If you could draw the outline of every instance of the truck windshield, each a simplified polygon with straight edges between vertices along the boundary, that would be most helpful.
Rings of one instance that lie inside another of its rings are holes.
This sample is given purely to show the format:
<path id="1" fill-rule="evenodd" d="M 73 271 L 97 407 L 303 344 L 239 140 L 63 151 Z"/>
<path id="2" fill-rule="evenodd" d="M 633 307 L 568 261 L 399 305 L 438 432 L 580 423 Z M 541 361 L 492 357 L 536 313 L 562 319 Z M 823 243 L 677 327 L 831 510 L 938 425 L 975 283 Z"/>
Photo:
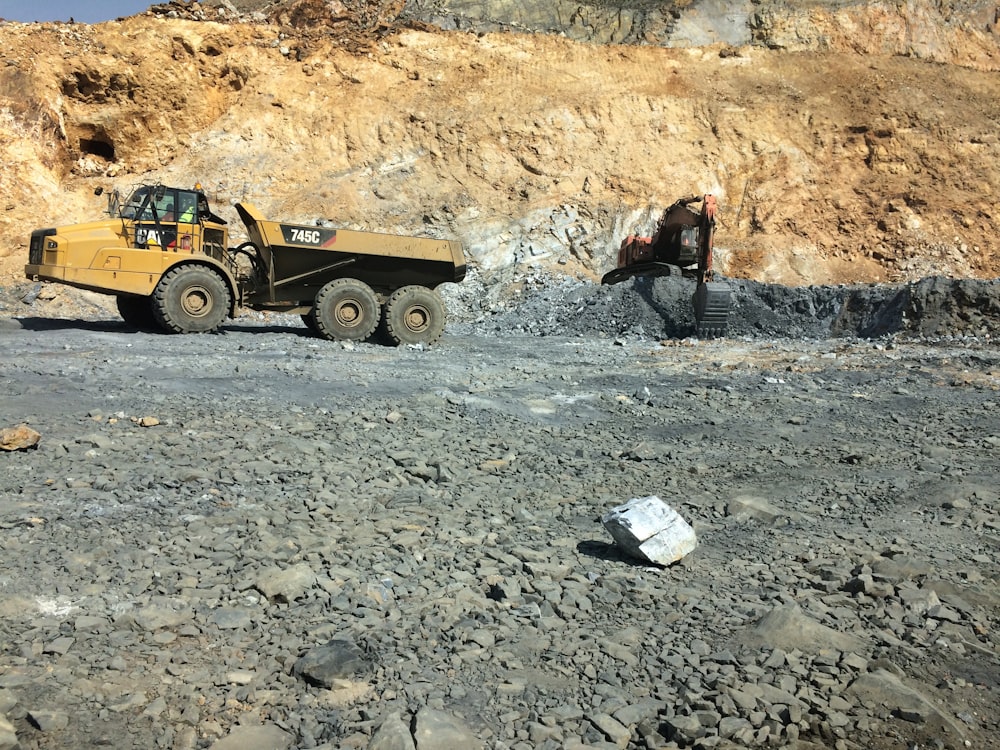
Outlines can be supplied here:
<path id="1" fill-rule="evenodd" d="M 178 215 L 175 209 L 178 204 L 178 193 L 182 191 L 160 185 L 152 186 L 147 185 L 135 189 L 121 209 L 120 214 L 122 218 L 137 221 L 153 221 L 174 222 L 178 220 Z M 181 208 L 189 208 L 185 220 L 189 223 L 194 220 L 194 194 L 192 193 Z"/>
<path id="2" fill-rule="evenodd" d="M 180 222 L 184 224 L 198 224 L 199 213 L 216 218 L 208 209 L 208 202 L 202 194 L 189 190 L 182 190 L 161 185 L 144 185 L 135 189 L 118 211 L 121 218 L 133 221 L 145 221 Z"/>
<path id="3" fill-rule="evenodd" d="M 149 187 L 145 186 L 137 189 L 130 195 L 128 199 L 121 207 L 121 218 L 130 219 L 140 220 L 144 219 L 149 220 L 153 218 L 148 204 L 150 191 Z"/>

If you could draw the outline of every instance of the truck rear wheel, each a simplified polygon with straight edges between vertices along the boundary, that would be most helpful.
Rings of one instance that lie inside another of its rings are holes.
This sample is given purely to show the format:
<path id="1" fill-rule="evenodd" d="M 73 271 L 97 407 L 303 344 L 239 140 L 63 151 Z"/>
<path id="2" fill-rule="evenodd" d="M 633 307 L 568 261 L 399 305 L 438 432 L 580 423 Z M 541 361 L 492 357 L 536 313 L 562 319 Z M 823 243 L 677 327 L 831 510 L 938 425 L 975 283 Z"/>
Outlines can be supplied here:
<path id="1" fill-rule="evenodd" d="M 421 286 L 411 285 L 399 289 L 391 295 L 385 306 L 385 328 L 391 340 L 397 344 L 431 344 L 438 340 L 443 333 L 446 315 L 443 301 L 437 291 Z"/>
<path id="2" fill-rule="evenodd" d="M 132 327 L 142 330 L 157 329 L 158 325 L 153 312 L 151 298 L 146 296 L 118 295 L 116 299 L 117 309 L 124 322 Z"/>
<path id="3" fill-rule="evenodd" d="M 331 340 L 345 340 L 360 341 L 368 338 L 374 331 L 379 321 L 379 302 L 374 292 L 367 284 L 355 279 L 344 278 L 333 280 L 322 287 L 316 296 L 313 309 L 313 317 L 318 333 Z"/>
<path id="4" fill-rule="evenodd" d="M 215 331 L 221 326 L 229 313 L 231 298 L 228 286 L 218 273 L 206 267 L 187 265 L 173 268 L 162 277 L 152 296 L 153 313 L 164 330 L 173 333 L 201 333 Z"/>

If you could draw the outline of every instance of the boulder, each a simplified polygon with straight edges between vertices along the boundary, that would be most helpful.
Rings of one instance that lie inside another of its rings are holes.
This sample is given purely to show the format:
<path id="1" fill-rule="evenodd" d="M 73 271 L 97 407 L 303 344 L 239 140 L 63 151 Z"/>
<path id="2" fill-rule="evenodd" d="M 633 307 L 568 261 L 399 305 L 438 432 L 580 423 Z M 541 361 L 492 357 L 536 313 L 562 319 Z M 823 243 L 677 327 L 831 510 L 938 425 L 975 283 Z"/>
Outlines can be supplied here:
<path id="1" fill-rule="evenodd" d="M 694 529 L 675 511 L 656 495 L 640 498 L 634 498 L 626 503 L 611 510 L 602 517 L 602 523 L 617 543 L 631 556 L 659 565 L 669 565 L 681 559 L 695 549 L 697 541 Z"/>
<path id="2" fill-rule="evenodd" d="M 13 427 L 3 428 L 0 432 L 0 450 L 11 451 L 25 450 L 36 447 L 42 435 L 25 424 L 20 424 Z"/>

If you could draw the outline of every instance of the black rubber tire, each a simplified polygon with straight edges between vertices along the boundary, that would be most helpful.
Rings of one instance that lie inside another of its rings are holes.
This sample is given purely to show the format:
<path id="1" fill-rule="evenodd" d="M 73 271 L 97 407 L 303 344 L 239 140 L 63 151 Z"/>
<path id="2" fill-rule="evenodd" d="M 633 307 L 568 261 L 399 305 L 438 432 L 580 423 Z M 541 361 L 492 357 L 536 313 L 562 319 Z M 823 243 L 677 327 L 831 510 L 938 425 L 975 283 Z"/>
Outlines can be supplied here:
<path id="1" fill-rule="evenodd" d="M 312 310 L 308 313 L 305 313 L 300 316 L 303 323 L 311 332 L 318 334 L 319 332 Z"/>
<path id="2" fill-rule="evenodd" d="M 384 318 L 385 328 L 391 341 L 397 344 L 412 345 L 419 344 L 430 345 L 437 341 L 443 333 L 446 321 L 446 313 L 443 301 L 437 291 L 421 286 L 411 285 L 399 289 L 391 295 L 385 306 Z"/>
<path id="3" fill-rule="evenodd" d="M 231 295 L 229 288 L 221 276 L 210 268 L 194 265 L 186 265 L 173 268 L 160 279 L 152 297 L 152 308 L 157 321 L 164 330 L 170 333 L 206 333 L 218 330 L 226 319 L 230 311 Z"/>
<path id="4" fill-rule="evenodd" d="M 313 317 L 318 333 L 329 340 L 363 341 L 371 336 L 379 322 L 380 308 L 375 292 L 366 284 L 356 279 L 348 278 L 334 279 L 322 287 L 315 297 L 313 309 Z"/>
<path id="5" fill-rule="evenodd" d="M 116 299 L 117 309 L 124 322 L 130 326 L 140 330 L 154 330 L 159 327 L 153 312 L 151 298 L 143 296 L 118 295 Z"/>

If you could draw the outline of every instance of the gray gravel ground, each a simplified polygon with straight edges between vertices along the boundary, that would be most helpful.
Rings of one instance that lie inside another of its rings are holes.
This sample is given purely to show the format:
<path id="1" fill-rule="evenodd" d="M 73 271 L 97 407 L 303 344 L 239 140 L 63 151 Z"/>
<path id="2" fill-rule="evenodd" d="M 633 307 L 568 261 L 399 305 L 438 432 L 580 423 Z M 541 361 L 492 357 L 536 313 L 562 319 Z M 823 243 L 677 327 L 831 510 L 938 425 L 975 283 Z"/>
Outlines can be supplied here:
<path id="1" fill-rule="evenodd" d="M 527 279 L 518 298 L 499 299 L 477 282 L 448 291 L 456 321 L 433 349 L 335 344 L 311 337 L 295 318 L 247 316 L 211 336 L 168 336 L 132 331 L 96 304 L 68 317 L 48 294 L 21 289 L 3 298 L 0 428 L 25 423 L 42 435 L 37 448 L 0 453 L 0 717 L 0 748 L 490 748 L 1000 748 L 1000 564 L 1000 421 L 997 417 L 1000 353 L 994 342 L 993 285 L 979 282 L 959 305 L 955 282 L 927 281 L 938 291 L 877 290 L 851 309 L 828 290 L 745 289 L 734 335 L 713 342 L 671 337 L 672 278 L 612 288 Z M 669 569 L 644 566 L 618 553 L 599 517 L 622 502 L 655 493 L 695 526 L 700 546 Z M 901 329 L 879 339 L 832 338 L 807 320 L 875 320 L 875 296 L 909 312 Z M 794 336 L 771 336 L 769 325 L 781 319 Z"/>

